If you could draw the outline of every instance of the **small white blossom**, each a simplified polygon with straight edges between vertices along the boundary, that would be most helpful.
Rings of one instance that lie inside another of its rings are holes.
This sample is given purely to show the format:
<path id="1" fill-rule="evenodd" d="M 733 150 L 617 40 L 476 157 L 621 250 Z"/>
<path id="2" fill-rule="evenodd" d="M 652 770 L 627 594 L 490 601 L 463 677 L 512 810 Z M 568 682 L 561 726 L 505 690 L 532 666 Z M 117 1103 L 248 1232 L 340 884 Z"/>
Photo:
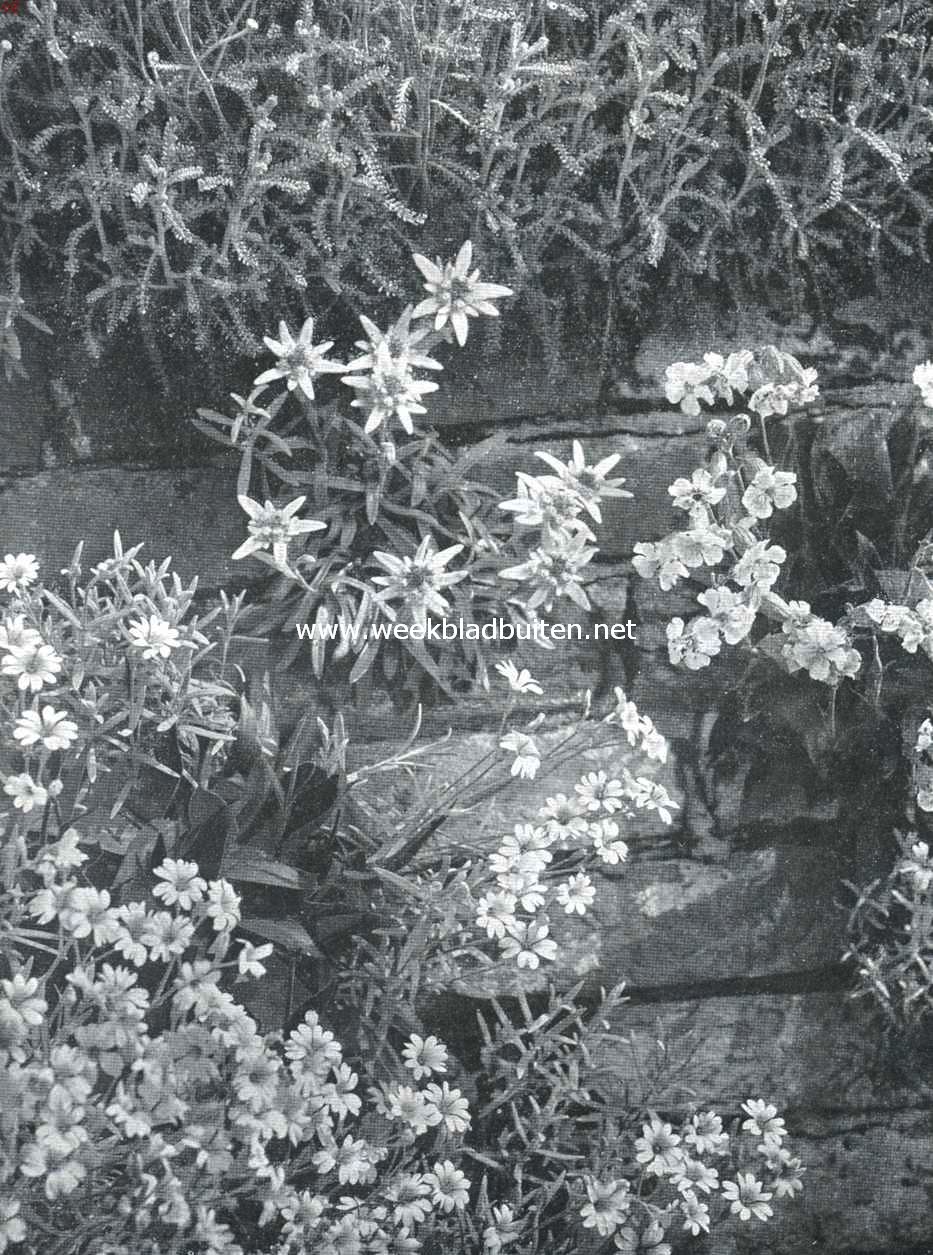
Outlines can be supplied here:
<path id="1" fill-rule="evenodd" d="M 8 553 L 0 563 L 0 591 L 5 591 L 11 593 L 19 593 L 24 591 L 34 583 L 38 577 L 38 563 L 34 555 L 25 553 L 15 555 Z"/>
<path id="2" fill-rule="evenodd" d="M 180 631 L 159 615 L 153 614 L 148 616 L 130 621 L 127 629 L 131 646 L 140 651 L 143 658 L 147 660 L 167 659 L 180 643 Z"/>
<path id="3" fill-rule="evenodd" d="M 16 719 L 13 736 L 25 749 L 40 743 L 50 751 L 67 750 L 78 737 L 78 725 L 67 717 L 67 712 L 57 711 L 50 705 L 45 705 L 40 711 L 34 710 L 25 711 Z"/>

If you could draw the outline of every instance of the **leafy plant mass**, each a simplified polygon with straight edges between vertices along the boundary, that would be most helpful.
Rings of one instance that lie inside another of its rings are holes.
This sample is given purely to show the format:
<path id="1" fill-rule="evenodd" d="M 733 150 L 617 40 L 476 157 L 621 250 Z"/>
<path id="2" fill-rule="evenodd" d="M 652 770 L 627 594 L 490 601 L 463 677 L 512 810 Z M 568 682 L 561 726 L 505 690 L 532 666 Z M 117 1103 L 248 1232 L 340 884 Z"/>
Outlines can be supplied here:
<path id="1" fill-rule="evenodd" d="M 64 272 L 92 352 L 131 324 L 161 344 L 177 333 L 254 354 L 271 315 L 301 322 L 309 310 L 402 296 L 405 257 L 413 245 L 426 254 L 465 237 L 524 299 L 553 346 L 570 313 L 592 307 L 594 282 L 601 286 L 603 317 L 638 310 L 653 272 L 708 274 L 738 294 L 779 290 L 789 267 L 810 277 L 814 295 L 853 271 L 853 258 L 928 257 L 930 55 L 923 7 L 900 4 L 679 3 L 530 0 L 526 4 L 354 3 L 189 4 L 188 0 L 35 0 L 4 19 L 0 49 L 0 220 L 11 285 L 45 265 L 57 284 Z"/>
<path id="2" fill-rule="evenodd" d="M 801 1170 L 775 1107 L 755 1097 L 731 1121 L 670 1094 L 661 1114 L 647 1096 L 627 1114 L 611 1101 L 612 1054 L 624 1044 L 603 1018 L 618 1011 L 620 990 L 604 996 L 594 1014 L 574 1003 L 579 985 L 537 1011 L 520 991 L 517 1018 L 492 995 L 482 1016 L 482 1070 L 476 1077 L 420 1019 L 424 996 L 474 972 L 533 971 L 559 959 L 548 912 L 583 916 L 597 895 L 590 866 L 626 860 L 621 827 L 652 811 L 668 821 L 675 802 L 638 762 L 664 763 L 667 744 L 622 693 L 602 720 L 584 719 L 542 749 L 529 729 L 503 732 L 496 752 L 394 822 L 352 798 L 369 773 L 404 769 L 410 751 L 347 776 L 341 730 L 322 728 L 317 768 L 281 756 L 275 725 L 245 702 L 234 729 L 225 686 L 205 679 L 209 657 L 232 644 L 239 605 L 226 602 L 198 620 L 190 619 L 190 590 L 118 543 L 84 585 L 76 555 L 66 598 L 41 585 L 33 557 L 9 554 L 0 566 L 4 597 L 3 714 L 7 728 L 2 876 L 3 975 L 0 979 L 0 1059 L 4 1088 L 0 1220 L 3 1249 L 67 1252 L 397 1251 L 595 1249 L 671 1249 L 665 1235 L 699 1235 L 727 1217 L 763 1221 L 800 1189 Z M 494 852 L 442 836 L 445 817 L 590 745 L 624 744 L 621 776 L 585 772 L 571 798 L 552 798 L 534 820 L 517 824 Z M 176 783 L 161 812 L 142 821 L 132 775 L 109 810 L 110 836 L 96 797 L 124 758 L 166 772 Z M 309 843 L 293 805 L 309 771 L 336 769 L 342 784 L 315 816 L 311 858 L 303 867 L 286 860 Z M 241 985 L 270 977 L 270 963 L 291 973 L 271 986 L 293 991 L 299 966 L 313 1006 L 295 1007 L 290 993 L 270 1028 L 259 1027 L 269 1000 L 236 999 Z M 297 899 L 293 917 L 257 915 L 271 887 Z M 219 810 L 240 819 L 236 848 L 228 822 L 211 850 L 204 841 Z M 502 663 L 500 675 L 515 693 L 536 683 L 528 672 Z M 178 767 L 168 770 L 161 736 L 172 731 Z M 221 616 L 214 641 L 204 631 Z"/>

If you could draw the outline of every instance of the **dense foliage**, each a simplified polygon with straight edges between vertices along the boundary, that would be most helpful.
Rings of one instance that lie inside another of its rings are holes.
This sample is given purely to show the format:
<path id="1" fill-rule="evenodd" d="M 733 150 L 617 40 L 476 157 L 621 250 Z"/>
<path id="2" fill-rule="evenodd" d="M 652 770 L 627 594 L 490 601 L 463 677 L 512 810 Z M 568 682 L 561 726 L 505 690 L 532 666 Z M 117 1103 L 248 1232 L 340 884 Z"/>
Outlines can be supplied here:
<path id="1" fill-rule="evenodd" d="M 384 294 L 399 297 L 404 258 L 413 246 L 430 253 L 470 236 L 484 264 L 508 281 L 553 334 L 600 282 L 602 316 L 634 309 L 654 271 L 709 274 L 734 289 L 773 292 L 792 273 L 810 278 L 817 296 L 856 264 L 907 254 L 926 259 L 930 208 L 930 20 L 927 6 L 906 0 L 859 6 L 844 2 L 629 0 L 536 0 L 319 3 L 155 0 L 33 0 L 4 16 L 0 47 L 0 215 L 8 299 L 25 273 L 26 310 L 42 263 L 68 286 L 90 350 L 132 322 L 154 343 L 179 330 L 202 346 L 218 340 L 240 352 L 255 353 L 274 316 L 295 319 Z"/>

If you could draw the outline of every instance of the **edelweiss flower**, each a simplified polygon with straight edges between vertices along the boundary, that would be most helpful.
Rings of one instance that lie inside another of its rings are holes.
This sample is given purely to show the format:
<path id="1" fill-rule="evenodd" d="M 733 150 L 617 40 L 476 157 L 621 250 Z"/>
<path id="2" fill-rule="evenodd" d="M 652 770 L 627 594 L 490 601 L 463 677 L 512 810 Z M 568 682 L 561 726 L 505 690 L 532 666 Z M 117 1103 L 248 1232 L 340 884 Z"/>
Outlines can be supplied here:
<path id="1" fill-rule="evenodd" d="M 341 363 L 326 360 L 325 355 L 333 346 L 332 340 L 313 345 L 313 333 L 314 319 L 309 317 L 304 323 L 296 340 L 291 334 L 285 322 L 279 322 L 279 340 L 264 336 L 265 346 L 279 358 L 276 366 L 264 372 L 254 380 L 253 387 L 259 389 L 279 379 L 285 379 L 289 390 L 299 388 L 310 399 L 314 399 L 313 381 L 319 374 L 339 372 L 347 368 Z"/>
<path id="2" fill-rule="evenodd" d="M 0 564 L 0 591 L 15 593 L 23 592 L 34 583 L 38 576 L 38 563 L 34 555 L 25 553 L 15 555 L 8 553 Z"/>
<path id="3" fill-rule="evenodd" d="M 45 705 L 40 712 L 35 710 L 25 711 L 17 718 L 13 733 L 14 738 L 25 748 L 41 743 L 49 751 L 67 750 L 78 737 L 78 725 L 67 717 L 67 712 L 57 711 L 50 705 Z"/>
<path id="4" fill-rule="evenodd" d="M 141 651 L 144 660 L 168 659 L 172 651 L 180 645 L 180 631 L 156 613 L 148 616 L 131 621 L 127 629 L 132 647 Z"/>
<path id="5" fill-rule="evenodd" d="M 557 472 L 557 482 L 567 486 L 578 495 L 587 511 L 596 522 L 602 522 L 599 503 L 602 498 L 630 498 L 634 495 L 620 486 L 626 482 L 624 477 L 609 479 L 608 474 L 620 460 L 621 454 L 609 455 L 592 466 L 587 465 L 581 442 L 575 439 L 572 444 L 572 458 L 567 464 L 548 452 L 538 451 L 534 455 L 544 461 Z M 543 477 L 543 482 L 548 483 L 554 477 Z"/>
<path id="6" fill-rule="evenodd" d="M 359 391 L 360 395 L 351 402 L 352 407 L 369 409 L 364 431 L 370 433 L 392 417 L 397 417 L 403 428 L 409 434 L 414 433 L 412 415 L 426 413 L 426 408 L 421 402 L 421 397 L 439 389 L 435 380 L 419 380 L 415 378 L 409 358 L 403 354 L 393 356 L 384 340 L 371 353 L 349 364 L 349 370 L 363 369 L 371 360 L 372 364 L 366 374 L 343 376 L 341 382 Z"/>
<path id="7" fill-rule="evenodd" d="M 401 600 L 419 625 L 425 626 L 428 612 L 443 617 L 451 607 L 439 591 L 459 582 L 467 577 L 468 571 L 446 572 L 444 568 L 450 560 L 463 550 L 463 544 L 454 545 L 435 553 L 433 540 L 427 536 L 419 545 L 414 556 L 397 557 L 388 553 L 374 550 L 373 557 L 390 574 L 373 576 L 373 582 L 384 586 L 383 591 L 377 594 L 376 600 L 383 603 L 393 599 Z"/>
<path id="8" fill-rule="evenodd" d="M 429 335 L 428 329 L 423 327 L 414 331 L 410 330 L 414 307 L 408 305 L 397 321 L 384 333 L 366 316 L 359 317 L 369 340 L 356 342 L 356 346 L 364 351 L 362 356 L 348 363 L 347 369 L 352 372 L 361 369 L 373 369 L 376 364 L 376 351 L 383 345 L 393 358 L 405 360 L 412 368 L 443 370 L 442 363 L 420 351 L 417 346 Z"/>
<path id="9" fill-rule="evenodd" d="M 300 496 L 283 507 L 276 507 L 268 500 L 262 504 L 244 495 L 239 495 L 238 500 L 241 507 L 250 517 L 248 525 L 249 537 L 231 556 L 235 560 L 257 553 L 271 553 L 275 563 L 283 567 L 287 560 L 287 552 L 290 541 L 297 536 L 325 529 L 327 524 L 317 520 L 299 520 L 294 517 L 306 500 L 305 496 Z"/>
<path id="10" fill-rule="evenodd" d="M 556 476 L 535 476 L 519 471 L 516 475 L 518 486 L 518 497 L 500 502 L 499 508 L 514 513 L 517 525 L 543 528 L 547 537 L 558 540 L 568 534 L 578 534 L 591 541 L 595 539 L 594 532 L 578 517 L 587 506 L 584 497 L 576 487 Z"/>
<path id="11" fill-rule="evenodd" d="M 557 596 L 566 596 L 583 609 L 590 609 L 590 603 L 580 579 L 581 573 L 597 551 L 586 545 L 584 535 L 579 533 L 572 537 L 565 535 L 560 539 L 553 538 L 547 546 L 533 550 L 525 563 L 500 570 L 499 575 L 502 579 L 526 582 L 532 586 L 525 602 L 528 609 L 535 610 L 542 606 L 549 613 Z"/>
<path id="12" fill-rule="evenodd" d="M 413 311 L 413 318 L 434 316 L 434 330 L 439 331 L 449 322 L 459 345 L 465 345 L 468 332 L 468 318 L 480 315 L 498 316 L 498 311 L 492 300 L 513 295 L 512 289 L 500 284 L 480 282 L 478 269 L 470 273 L 472 258 L 472 243 L 468 240 L 461 247 L 454 262 L 432 262 L 421 254 L 413 254 L 413 260 L 426 280 L 425 289 L 429 294 L 428 298 L 420 302 Z"/>

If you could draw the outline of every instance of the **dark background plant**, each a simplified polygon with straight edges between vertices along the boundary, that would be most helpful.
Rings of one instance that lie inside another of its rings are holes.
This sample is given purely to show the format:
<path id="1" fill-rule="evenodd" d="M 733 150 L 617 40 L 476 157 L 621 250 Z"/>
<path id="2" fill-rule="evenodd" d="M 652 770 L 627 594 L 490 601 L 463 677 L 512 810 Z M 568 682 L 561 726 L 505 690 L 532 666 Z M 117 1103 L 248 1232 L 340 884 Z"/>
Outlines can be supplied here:
<path id="1" fill-rule="evenodd" d="M 628 329 L 659 272 L 676 289 L 691 275 L 705 274 L 731 292 L 782 301 L 790 281 L 806 282 L 811 303 L 826 303 L 859 273 L 909 255 L 926 261 L 930 204 L 930 17 L 923 4 L 703 3 L 511 0 L 501 5 L 365 0 L 351 5 L 170 0 L 33 0 L 4 19 L 0 74 L 0 221 L 10 294 L 22 278 L 28 309 L 43 313 L 45 287 L 67 280 L 69 318 L 79 317 L 92 356 L 113 336 L 142 336 L 154 352 L 190 340 L 252 354 L 277 318 L 357 308 L 378 293 L 397 298 L 410 246 L 432 253 L 471 237 L 486 267 L 519 291 L 553 346 L 571 312 L 595 308 L 606 330 Z"/>

